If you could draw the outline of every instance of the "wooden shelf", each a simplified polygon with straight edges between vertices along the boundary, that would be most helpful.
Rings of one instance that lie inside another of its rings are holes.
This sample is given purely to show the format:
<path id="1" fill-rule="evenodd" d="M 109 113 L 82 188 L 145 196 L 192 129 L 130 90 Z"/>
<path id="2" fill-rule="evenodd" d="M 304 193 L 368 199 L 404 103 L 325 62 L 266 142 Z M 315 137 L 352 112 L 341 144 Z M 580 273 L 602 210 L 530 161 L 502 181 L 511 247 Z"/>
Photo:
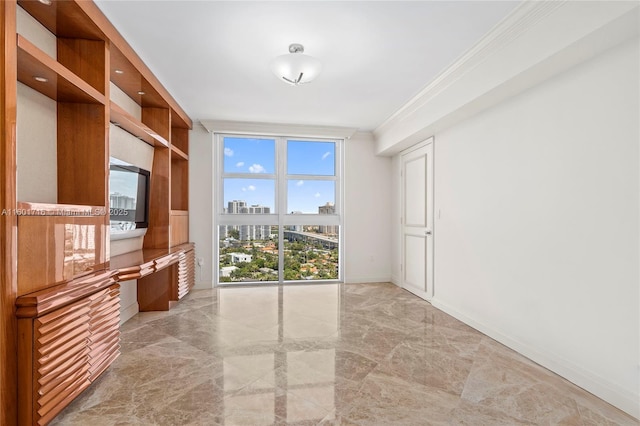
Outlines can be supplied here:
<path id="1" fill-rule="evenodd" d="M 187 116 L 183 114 L 179 114 L 176 110 L 172 108 L 172 126 L 179 128 L 188 130 L 192 128 L 192 123 Z"/>
<path id="2" fill-rule="evenodd" d="M 189 213 L 188 210 L 171 210 L 170 215 L 173 216 L 188 216 Z"/>
<path id="3" fill-rule="evenodd" d="M 175 146 L 173 145 L 171 146 L 172 154 L 178 155 L 177 156 L 186 161 L 188 161 L 188 155 L 178 148 Z"/>
<path id="4" fill-rule="evenodd" d="M 169 142 L 152 129 L 141 122 L 112 101 L 110 103 L 110 118 L 111 122 L 135 136 L 141 140 L 152 146 L 162 146 L 167 147 L 169 146 Z"/>
<path id="5" fill-rule="evenodd" d="M 38 1 L 30 0 L 18 0 L 18 4 L 50 31 L 58 37 L 97 40 L 107 40 L 105 34 L 87 14 L 85 10 L 87 6 L 75 1 L 60 1 L 56 0 L 52 1 L 51 5 L 46 5 Z"/>
<path id="6" fill-rule="evenodd" d="M 60 102 L 79 103 L 105 104 L 105 96 L 86 82 L 38 48 L 19 34 L 17 36 L 18 80 L 26 85 L 52 99 Z M 46 82 L 35 81 L 35 77 L 45 77 Z"/>
<path id="7" fill-rule="evenodd" d="M 110 81 L 118 87 L 139 105 L 143 107 L 162 108 L 169 109 L 170 105 L 166 102 L 160 94 L 128 58 L 116 47 L 112 45 L 110 49 Z M 139 93 L 144 91 L 144 95 Z"/>
<path id="8" fill-rule="evenodd" d="M 186 155 L 188 156 L 189 150 L 189 130 L 181 127 L 176 127 L 172 117 L 171 139 L 171 143 L 173 147 L 177 148 Z"/>

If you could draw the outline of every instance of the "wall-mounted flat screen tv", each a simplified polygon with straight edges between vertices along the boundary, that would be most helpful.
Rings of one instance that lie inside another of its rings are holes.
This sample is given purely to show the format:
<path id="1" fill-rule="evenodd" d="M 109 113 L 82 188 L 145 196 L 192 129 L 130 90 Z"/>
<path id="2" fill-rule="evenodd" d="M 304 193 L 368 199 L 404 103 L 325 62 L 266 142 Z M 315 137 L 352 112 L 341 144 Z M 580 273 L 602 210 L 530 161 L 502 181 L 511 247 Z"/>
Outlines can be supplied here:
<path id="1" fill-rule="evenodd" d="M 144 235 L 148 226 L 150 178 L 150 172 L 110 156 L 109 190 L 110 200 L 110 232 L 112 240 L 127 238 Z"/>

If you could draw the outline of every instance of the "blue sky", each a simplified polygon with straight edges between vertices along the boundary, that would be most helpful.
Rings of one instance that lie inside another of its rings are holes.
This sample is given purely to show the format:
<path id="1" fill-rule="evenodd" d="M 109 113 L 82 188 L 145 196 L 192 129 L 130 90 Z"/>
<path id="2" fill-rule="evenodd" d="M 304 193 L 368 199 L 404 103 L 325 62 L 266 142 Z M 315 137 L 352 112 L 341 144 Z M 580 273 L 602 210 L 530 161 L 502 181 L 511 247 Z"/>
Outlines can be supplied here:
<path id="1" fill-rule="evenodd" d="M 224 141 L 224 173 L 271 174 L 276 173 L 275 152 L 275 139 L 257 139 L 226 137 Z M 287 143 L 287 174 L 292 175 L 308 175 L 331 176 L 335 175 L 335 144 L 331 142 L 310 142 L 290 139 Z M 302 179 L 298 177 L 288 181 L 287 212 L 298 211 L 305 213 L 318 213 L 318 207 L 329 202 L 335 203 L 335 183 L 330 181 Z M 224 183 L 224 205 L 233 200 L 244 200 L 249 205 L 257 204 L 271 207 L 273 213 L 275 204 L 275 181 L 271 179 L 225 178 Z"/>

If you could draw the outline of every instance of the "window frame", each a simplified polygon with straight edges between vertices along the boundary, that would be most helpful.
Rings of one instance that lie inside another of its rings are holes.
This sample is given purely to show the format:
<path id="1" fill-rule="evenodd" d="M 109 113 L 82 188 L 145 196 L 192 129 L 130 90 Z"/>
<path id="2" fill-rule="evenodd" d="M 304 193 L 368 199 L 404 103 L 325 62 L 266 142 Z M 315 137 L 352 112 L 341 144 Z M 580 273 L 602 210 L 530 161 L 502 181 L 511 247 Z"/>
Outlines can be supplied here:
<path id="1" fill-rule="evenodd" d="M 343 177 L 344 138 L 328 138 L 291 135 L 283 136 L 279 135 L 232 133 L 214 133 L 214 155 L 216 156 L 214 178 L 215 182 L 214 207 L 214 285 L 262 285 L 292 283 L 328 283 L 343 282 L 344 278 L 344 237 L 343 224 L 344 220 L 343 203 L 344 182 Z M 277 281 L 220 282 L 220 226 L 241 226 L 243 225 L 263 225 L 278 226 L 278 248 L 279 272 Z M 284 237 L 285 227 L 297 225 L 338 226 L 338 259 L 338 279 L 301 280 L 284 281 Z M 224 172 L 224 141 L 225 137 L 236 138 L 275 140 L 275 173 L 243 173 Z M 268 214 L 235 214 L 225 213 L 224 180 L 230 178 L 275 180 L 274 203 L 273 212 Z M 334 175 L 325 175 L 287 174 L 287 144 L 289 140 L 305 142 L 331 142 L 335 144 L 334 165 Z M 335 214 L 288 214 L 288 184 L 289 180 L 320 181 L 334 181 L 334 202 Z"/>

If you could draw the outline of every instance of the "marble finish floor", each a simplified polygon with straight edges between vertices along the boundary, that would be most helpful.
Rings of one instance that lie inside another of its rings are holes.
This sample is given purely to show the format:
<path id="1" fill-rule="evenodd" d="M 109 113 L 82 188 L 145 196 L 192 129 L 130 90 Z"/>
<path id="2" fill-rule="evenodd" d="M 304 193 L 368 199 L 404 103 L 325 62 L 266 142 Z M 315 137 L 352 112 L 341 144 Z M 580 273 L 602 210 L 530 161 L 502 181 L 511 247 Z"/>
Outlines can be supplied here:
<path id="1" fill-rule="evenodd" d="M 222 289 L 194 291 L 169 312 L 140 313 L 122 326 L 122 354 L 110 369 L 52 422 L 56 425 L 364 425 L 638 425 L 635 419 L 392 284 L 346 284 Z"/>

